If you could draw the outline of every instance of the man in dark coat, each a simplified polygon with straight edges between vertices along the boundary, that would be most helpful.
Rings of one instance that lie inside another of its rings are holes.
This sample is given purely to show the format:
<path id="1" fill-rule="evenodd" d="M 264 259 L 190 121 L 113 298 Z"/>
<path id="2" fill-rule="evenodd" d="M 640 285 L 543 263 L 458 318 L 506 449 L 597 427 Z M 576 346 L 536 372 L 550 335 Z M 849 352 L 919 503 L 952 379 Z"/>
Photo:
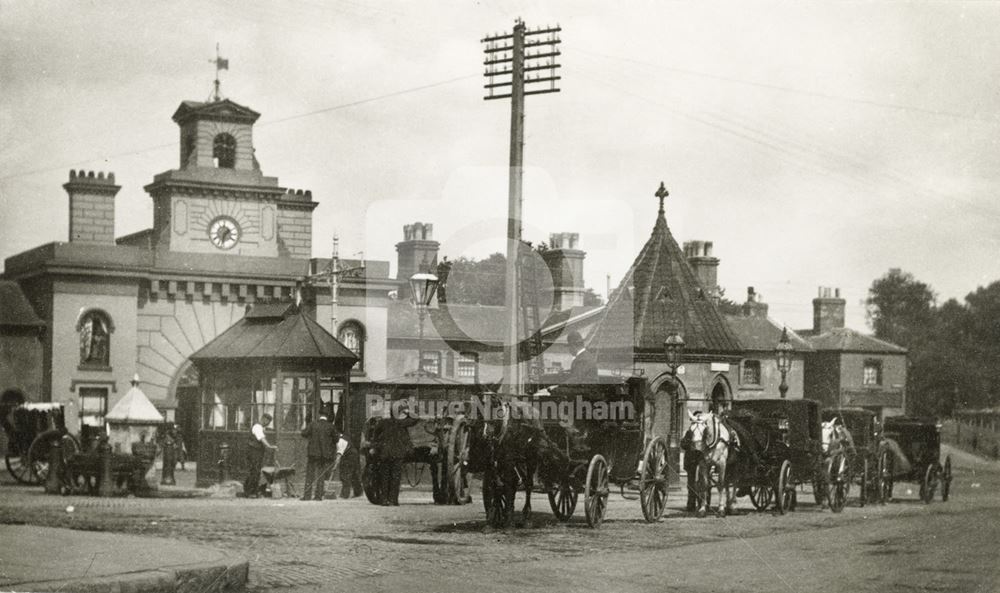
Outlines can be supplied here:
<path id="1" fill-rule="evenodd" d="M 596 383 L 598 380 L 598 371 L 596 357 L 585 348 L 584 340 L 579 332 L 575 330 L 570 332 L 567 338 L 567 342 L 574 355 L 569 374 L 566 382 L 572 384 L 585 384 Z"/>
<path id="2" fill-rule="evenodd" d="M 398 506 L 403 460 L 413 452 L 413 446 L 407 429 L 419 421 L 414 417 L 410 417 L 408 408 L 404 402 L 394 402 L 390 411 L 390 417 L 384 419 L 375 426 L 372 437 L 372 441 L 376 446 L 376 455 L 379 460 L 379 479 L 382 486 L 380 490 L 386 493 L 386 497 L 382 504 L 387 505 Z"/>
<path id="3" fill-rule="evenodd" d="M 322 500 L 324 495 L 325 481 L 337 463 L 337 446 L 340 436 L 336 429 L 328 419 L 326 413 L 321 413 L 318 418 L 310 423 L 301 433 L 303 437 L 308 439 L 307 450 L 307 463 L 304 488 L 302 500 Z M 315 490 L 315 498 L 310 497 Z"/>

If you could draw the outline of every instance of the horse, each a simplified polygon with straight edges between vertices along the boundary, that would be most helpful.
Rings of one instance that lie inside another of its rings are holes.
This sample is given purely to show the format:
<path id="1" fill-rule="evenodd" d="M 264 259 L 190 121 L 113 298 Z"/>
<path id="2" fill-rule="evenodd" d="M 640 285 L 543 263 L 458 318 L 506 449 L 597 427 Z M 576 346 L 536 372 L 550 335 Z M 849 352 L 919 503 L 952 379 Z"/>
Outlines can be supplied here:
<path id="1" fill-rule="evenodd" d="M 818 483 L 824 489 L 814 493 L 817 502 L 821 508 L 825 508 L 829 501 L 825 490 L 826 482 L 832 474 L 832 463 L 838 454 L 843 454 L 845 462 L 854 454 L 854 445 L 852 436 L 839 417 L 835 417 L 821 423 L 821 448 L 823 455 L 823 481 Z"/>
<path id="2" fill-rule="evenodd" d="M 731 467 L 730 463 L 735 457 L 734 453 L 739 444 L 737 434 L 729 428 L 720 416 L 712 412 L 695 414 L 689 412 L 691 439 L 691 448 L 701 454 L 701 468 L 705 479 L 699 486 L 706 490 L 710 488 L 707 478 L 711 469 L 716 468 L 718 475 L 718 500 L 717 515 L 723 517 L 732 510 L 734 500 L 730 486 L 731 476 L 727 470 Z M 708 505 L 707 496 L 698 496 L 697 516 L 705 517 Z"/>
<path id="3" fill-rule="evenodd" d="M 474 456 L 484 460 L 483 496 L 489 524 L 496 527 L 508 527 L 513 519 L 514 504 L 517 490 L 521 487 L 525 493 L 525 501 L 521 513 L 523 522 L 527 523 L 531 515 L 531 496 L 536 472 L 542 467 L 552 463 L 556 454 L 554 445 L 547 436 L 536 411 L 530 406 L 493 399 L 492 403 L 501 417 L 482 421 L 470 444 L 470 457 Z"/>

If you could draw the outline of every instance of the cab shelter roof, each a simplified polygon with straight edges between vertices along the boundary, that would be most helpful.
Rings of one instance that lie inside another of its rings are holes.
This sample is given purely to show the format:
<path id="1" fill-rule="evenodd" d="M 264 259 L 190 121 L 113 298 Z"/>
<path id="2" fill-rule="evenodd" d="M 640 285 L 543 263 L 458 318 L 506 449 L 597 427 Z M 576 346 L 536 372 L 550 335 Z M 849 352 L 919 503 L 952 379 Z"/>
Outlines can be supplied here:
<path id="1" fill-rule="evenodd" d="M 291 303 L 266 303 L 256 305 L 239 321 L 191 356 L 191 360 L 196 363 L 222 363 L 226 362 L 255 364 L 262 361 L 278 363 L 320 366 L 326 367 L 331 365 L 347 369 L 357 361 L 356 355 L 341 343 L 307 314 Z"/>

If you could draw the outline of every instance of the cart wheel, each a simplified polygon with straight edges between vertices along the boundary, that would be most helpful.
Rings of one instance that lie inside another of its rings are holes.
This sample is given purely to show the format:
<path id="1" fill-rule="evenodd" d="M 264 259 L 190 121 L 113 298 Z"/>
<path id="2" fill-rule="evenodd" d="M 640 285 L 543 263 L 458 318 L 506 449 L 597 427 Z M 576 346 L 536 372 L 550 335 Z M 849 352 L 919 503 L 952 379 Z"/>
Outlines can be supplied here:
<path id="1" fill-rule="evenodd" d="M 920 487 L 920 498 L 927 504 L 932 502 L 937 485 L 939 468 L 937 464 L 929 464 L 925 471 L 923 480 Z"/>
<path id="2" fill-rule="evenodd" d="M 894 470 L 892 457 L 889 451 L 885 450 L 880 454 L 878 471 L 879 473 L 879 488 L 880 486 L 879 501 L 882 504 L 886 504 L 892 500 L 894 482 L 893 471 Z"/>
<path id="3" fill-rule="evenodd" d="M 791 472 L 791 464 L 789 460 L 784 460 L 781 464 L 775 489 L 775 493 L 776 507 L 779 513 L 783 515 L 793 509 L 793 499 L 795 495 Z"/>
<path id="4" fill-rule="evenodd" d="M 452 504 L 466 504 L 471 502 L 471 498 L 468 471 L 468 460 L 470 448 L 470 436 L 471 428 L 464 417 L 458 416 L 453 422 L 447 438 L 447 481 L 449 498 L 448 502 Z"/>
<path id="5" fill-rule="evenodd" d="M 57 430 L 48 430 L 38 435 L 32 442 L 28 450 L 27 463 L 32 478 L 31 484 L 43 484 L 47 479 L 49 468 L 49 456 L 52 442 L 61 439 L 65 435 Z M 70 440 L 75 446 L 75 442 L 70 438 Z"/>
<path id="6" fill-rule="evenodd" d="M 31 468 L 26 455 L 18 455 L 8 453 L 5 457 L 5 463 L 9 473 L 14 477 L 16 481 L 22 484 L 34 485 L 38 483 L 32 473 Z"/>
<path id="7" fill-rule="evenodd" d="M 772 502 L 773 489 L 769 486 L 756 484 L 750 486 L 750 500 L 756 510 L 761 511 L 766 510 Z"/>
<path id="8" fill-rule="evenodd" d="M 516 481 L 512 484 L 505 482 L 494 467 L 489 467 L 485 473 L 484 477 L 483 494 L 488 524 L 495 528 L 505 529 L 510 526 L 513 520 L 516 489 Z"/>
<path id="9" fill-rule="evenodd" d="M 603 520 L 606 513 L 609 493 L 609 470 L 608 465 L 604 457 L 596 454 L 591 460 L 587 472 L 584 494 L 584 509 L 587 522 L 590 527 L 595 528 L 599 527 Z"/>
<path id="10" fill-rule="evenodd" d="M 377 462 L 371 461 L 366 463 L 362 473 L 362 483 L 365 494 L 370 503 L 376 505 L 381 505 L 384 498 L 384 494 L 381 490 L 381 486 L 380 482 L 377 478 L 377 474 L 378 466 Z"/>
<path id="11" fill-rule="evenodd" d="M 827 482 L 828 486 L 827 495 L 831 511 L 835 513 L 841 513 L 846 503 L 846 459 L 842 453 L 838 453 L 832 459 L 830 465 L 830 471 L 828 475 Z"/>
<path id="12" fill-rule="evenodd" d="M 947 502 L 949 498 L 951 481 L 952 481 L 952 472 L 950 455 L 945 458 L 944 467 L 941 478 L 941 494 L 943 502 Z"/>
<path id="13" fill-rule="evenodd" d="M 558 483 L 550 483 L 546 485 L 550 506 L 553 513 L 559 521 L 564 522 L 569 520 L 574 513 L 578 498 L 576 490 L 565 480 Z"/>
<path id="14" fill-rule="evenodd" d="M 871 488 L 871 482 L 872 477 L 870 474 L 869 460 L 867 456 L 862 460 L 862 473 L 860 478 L 859 499 L 859 506 L 863 508 L 866 504 L 868 499 L 868 495 Z"/>
<path id="15" fill-rule="evenodd" d="M 639 482 L 640 502 L 644 517 L 647 522 L 656 522 L 662 517 L 665 507 L 668 486 L 667 481 L 667 447 L 663 440 L 657 436 L 648 444 L 643 459 L 643 463 Z"/>

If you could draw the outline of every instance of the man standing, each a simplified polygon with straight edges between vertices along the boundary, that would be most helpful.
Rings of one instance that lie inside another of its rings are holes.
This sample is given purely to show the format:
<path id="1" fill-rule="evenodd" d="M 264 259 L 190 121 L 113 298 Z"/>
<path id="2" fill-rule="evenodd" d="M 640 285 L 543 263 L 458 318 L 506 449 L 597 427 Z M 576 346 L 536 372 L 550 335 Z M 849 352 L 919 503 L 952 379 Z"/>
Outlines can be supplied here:
<path id="1" fill-rule="evenodd" d="M 273 446 L 267 441 L 264 429 L 272 420 L 272 416 L 266 413 L 260 417 L 260 421 L 252 425 L 247 454 L 248 468 L 248 473 L 244 483 L 244 495 L 248 498 L 257 498 L 258 494 L 261 470 L 263 463 L 265 449 L 277 450 L 277 446 Z"/>
<path id="2" fill-rule="evenodd" d="M 578 331 L 572 330 L 567 338 L 567 342 L 571 351 L 574 355 L 569 374 L 566 382 L 572 384 L 585 384 L 596 383 L 598 380 L 598 372 L 596 359 L 594 355 L 586 350 L 583 338 Z"/>
<path id="3" fill-rule="evenodd" d="M 386 493 L 386 497 L 382 504 L 386 506 L 398 506 L 403 460 L 413 452 L 413 446 L 407 429 L 418 422 L 417 418 L 410 417 L 408 406 L 402 401 L 392 402 L 390 409 L 390 417 L 384 419 L 375 426 L 372 442 L 377 443 L 377 454 L 379 461 L 380 482 L 382 486 L 381 491 Z"/>
<path id="4" fill-rule="evenodd" d="M 304 488 L 302 501 L 314 500 L 319 501 L 323 499 L 326 480 L 337 463 L 339 434 L 325 413 L 320 413 L 319 417 L 301 431 L 301 436 L 308 439 L 307 450 L 307 462 Z M 315 498 L 310 497 L 315 491 Z"/>

